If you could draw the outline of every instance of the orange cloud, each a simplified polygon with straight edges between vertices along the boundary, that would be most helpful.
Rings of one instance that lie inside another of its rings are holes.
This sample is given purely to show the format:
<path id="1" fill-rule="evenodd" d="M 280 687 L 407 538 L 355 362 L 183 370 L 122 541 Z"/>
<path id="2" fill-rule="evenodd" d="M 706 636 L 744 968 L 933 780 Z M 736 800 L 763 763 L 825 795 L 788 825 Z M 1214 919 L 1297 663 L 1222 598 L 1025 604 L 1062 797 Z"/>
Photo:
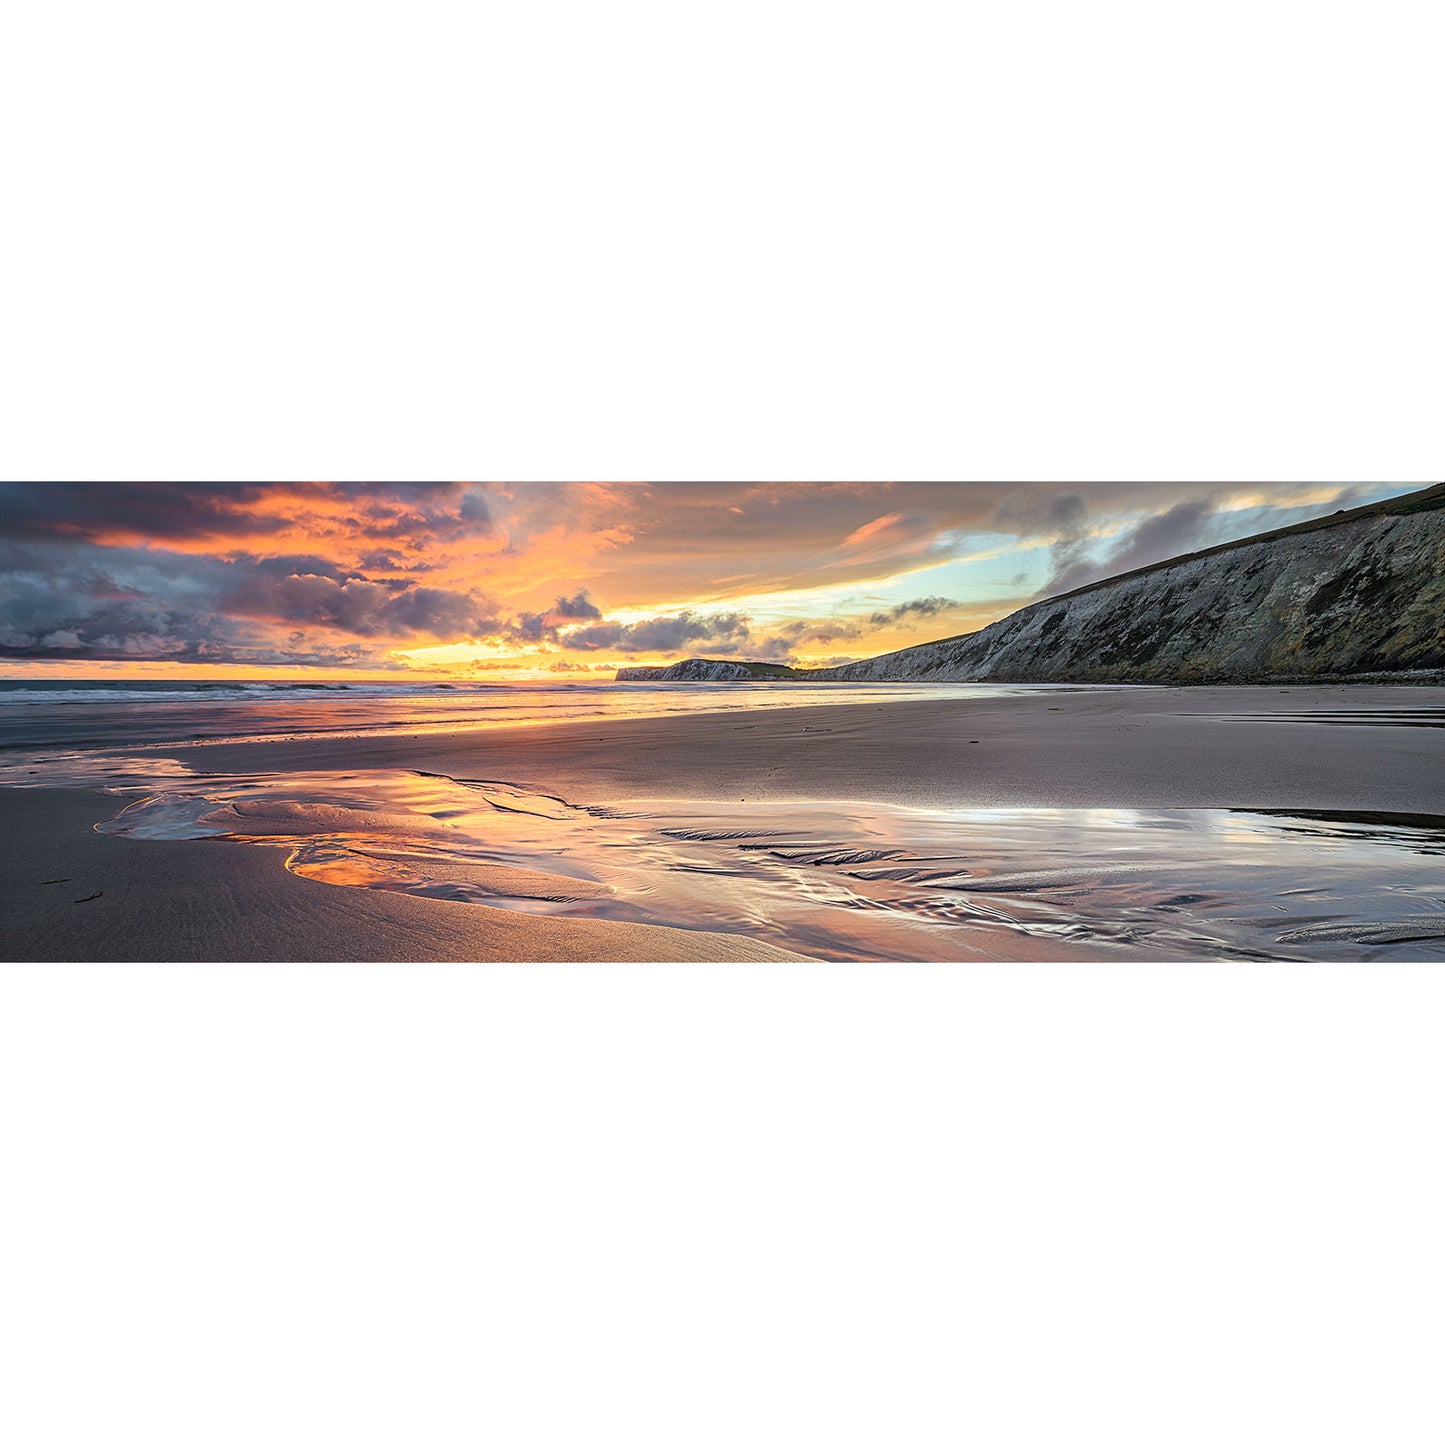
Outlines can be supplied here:
<path id="1" fill-rule="evenodd" d="M 894 512 L 877 518 L 853 531 L 844 540 L 843 547 L 853 547 L 877 539 L 896 529 L 904 520 L 904 513 Z"/>

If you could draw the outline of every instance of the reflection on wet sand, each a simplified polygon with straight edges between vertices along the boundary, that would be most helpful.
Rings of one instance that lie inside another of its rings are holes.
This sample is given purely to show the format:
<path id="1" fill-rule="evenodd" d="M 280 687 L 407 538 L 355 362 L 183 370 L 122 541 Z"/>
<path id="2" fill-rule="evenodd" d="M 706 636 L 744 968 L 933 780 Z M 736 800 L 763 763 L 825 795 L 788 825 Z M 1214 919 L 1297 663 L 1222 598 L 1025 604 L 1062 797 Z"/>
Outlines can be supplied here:
<path id="1" fill-rule="evenodd" d="M 1080 691 L 1066 685 L 877 684 L 738 682 L 705 689 L 690 683 L 632 685 L 594 684 L 432 686 L 421 690 L 400 686 L 330 690 L 256 689 L 243 699 L 224 693 L 171 699 L 160 693 L 149 700 L 59 700 L 44 693 L 23 704 L 0 692 L 0 739 L 0 751 L 32 747 L 104 747 L 123 737 L 131 748 L 162 744 L 290 740 L 323 737 L 333 740 L 402 735 L 413 737 L 584 720 L 614 721 L 725 711 L 741 706 L 761 712 L 791 707 L 943 698 L 953 701 Z"/>
<path id="2" fill-rule="evenodd" d="M 944 959 L 973 957 L 1021 936 L 1064 956 L 1303 958 L 1440 957 L 1445 951 L 1445 819 L 1428 815 L 1291 813 L 1213 809 L 922 809 L 875 803 L 641 800 L 623 807 L 588 806 L 497 780 L 452 778 L 404 770 L 270 774 L 196 774 L 184 765 L 139 757 L 70 759 L 24 781 L 46 785 L 75 782 L 141 794 L 98 830 L 134 838 L 192 839 L 286 849 L 288 870 L 316 883 L 402 892 L 446 902 L 649 923 L 749 935 L 815 957 L 837 959 Z"/>
<path id="3" fill-rule="evenodd" d="M 1257 722 L 1304 722 L 1356 726 L 1445 727 L 1445 709 L 1419 708 L 1362 709 L 1346 711 L 1313 713 L 1297 711 L 1273 713 L 1257 713 L 1237 714 L 1234 720 Z"/>

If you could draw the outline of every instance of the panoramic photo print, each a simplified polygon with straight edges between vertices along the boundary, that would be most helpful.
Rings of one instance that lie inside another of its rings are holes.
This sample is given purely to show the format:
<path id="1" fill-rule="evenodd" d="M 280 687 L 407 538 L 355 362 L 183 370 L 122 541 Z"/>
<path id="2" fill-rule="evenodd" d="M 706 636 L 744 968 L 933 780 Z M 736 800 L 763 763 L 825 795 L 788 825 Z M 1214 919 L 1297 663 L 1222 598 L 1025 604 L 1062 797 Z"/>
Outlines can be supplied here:
<path id="1" fill-rule="evenodd" d="M 449 482 L 9 483 L 0 488 L 0 800 L 3 811 L 6 960 L 756 961 L 1441 959 L 1445 941 L 1445 485 L 989 482 Z"/>

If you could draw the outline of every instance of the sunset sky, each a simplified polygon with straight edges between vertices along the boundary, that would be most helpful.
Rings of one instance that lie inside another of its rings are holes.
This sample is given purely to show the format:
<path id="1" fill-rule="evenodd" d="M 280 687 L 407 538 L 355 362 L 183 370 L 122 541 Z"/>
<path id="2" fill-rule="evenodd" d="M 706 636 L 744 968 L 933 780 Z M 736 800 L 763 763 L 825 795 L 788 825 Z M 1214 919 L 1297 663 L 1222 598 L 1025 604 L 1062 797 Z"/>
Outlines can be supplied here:
<path id="1" fill-rule="evenodd" d="M 128 676 L 395 678 L 420 671 L 438 678 L 582 680 L 610 675 L 619 664 L 711 655 L 825 666 L 975 629 L 1045 595 L 1180 553 L 1411 490 L 1405 485 L 856 483 L 129 483 L 0 484 L 0 674 L 7 677 Z"/>

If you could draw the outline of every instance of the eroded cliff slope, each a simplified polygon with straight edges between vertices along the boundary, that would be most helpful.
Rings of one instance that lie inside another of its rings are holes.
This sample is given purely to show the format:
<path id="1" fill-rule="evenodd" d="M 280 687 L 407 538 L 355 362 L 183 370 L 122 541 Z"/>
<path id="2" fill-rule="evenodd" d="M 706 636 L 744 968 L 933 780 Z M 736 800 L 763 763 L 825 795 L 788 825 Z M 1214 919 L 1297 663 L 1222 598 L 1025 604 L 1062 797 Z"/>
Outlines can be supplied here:
<path id="1" fill-rule="evenodd" d="M 975 633 L 941 640 L 835 668 L 807 671 L 774 664 L 693 658 L 662 667 L 620 668 L 617 680 L 716 681 L 774 678 L 820 681 L 934 681 L 1192 683 L 1428 674 L 1445 670 L 1445 483 L 1421 491 L 1169 560 L 1030 605 Z"/>
<path id="2" fill-rule="evenodd" d="M 1235 682 L 1445 669 L 1445 488 L 1444 484 L 1383 503 L 1178 558 L 1031 605 L 977 632 L 806 675 L 817 680 L 1086 681 L 1140 683 Z"/>

